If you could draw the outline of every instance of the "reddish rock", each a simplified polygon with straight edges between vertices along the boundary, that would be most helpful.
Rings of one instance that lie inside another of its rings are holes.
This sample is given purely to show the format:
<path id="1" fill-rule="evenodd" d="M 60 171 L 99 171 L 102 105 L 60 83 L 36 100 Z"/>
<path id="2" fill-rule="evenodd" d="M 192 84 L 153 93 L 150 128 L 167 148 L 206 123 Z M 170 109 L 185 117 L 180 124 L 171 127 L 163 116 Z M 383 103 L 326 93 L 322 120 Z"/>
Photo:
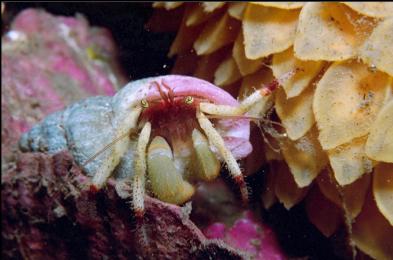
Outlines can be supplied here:
<path id="1" fill-rule="evenodd" d="M 31 259 L 101 259 L 107 257 L 111 259 L 128 259 L 138 257 L 161 259 L 198 259 L 202 258 L 227 259 L 241 259 L 242 255 L 220 241 L 208 240 L 198 228 L 188 217 L 189 209 L 167 204 L 147 196 L 145 197 L 146 215 L 142 222 L 136 221 L 133 215 L 128 198 L 121 198 L 116 194 L 114 179 L 110 182 L 106 188 L 97 193 L 91 193 L 86 187 L 87 179 L 73 161 L 72 157 L 66 151 L 53 156 L 37 153 L 29 153 L 21 154 L 17 162 L 16 168 L 2 176 L 2 242 L 3 246 L 2 259 L 26 258 Z"/>

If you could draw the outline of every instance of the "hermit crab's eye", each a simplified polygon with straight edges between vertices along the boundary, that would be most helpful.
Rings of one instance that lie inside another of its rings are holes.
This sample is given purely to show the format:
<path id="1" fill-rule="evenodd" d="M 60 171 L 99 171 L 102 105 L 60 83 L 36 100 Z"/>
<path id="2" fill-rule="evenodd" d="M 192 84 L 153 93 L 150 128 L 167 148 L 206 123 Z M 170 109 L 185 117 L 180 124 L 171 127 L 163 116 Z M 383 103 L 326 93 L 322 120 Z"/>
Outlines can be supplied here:
<path id="1" fill-rule="evenodd" d="M 146 99 L 142 99 L 141 102 L 142 109 L 143 108 L 148 108 L 149 106 L 149 104 Z"/>
<path id="2" fill-rule="evenodd" d="M 189 105 L 193 103 L 194 100 L 192 96 L 187 96 L 186 98 L 185 96 L 184 102 Z"/>

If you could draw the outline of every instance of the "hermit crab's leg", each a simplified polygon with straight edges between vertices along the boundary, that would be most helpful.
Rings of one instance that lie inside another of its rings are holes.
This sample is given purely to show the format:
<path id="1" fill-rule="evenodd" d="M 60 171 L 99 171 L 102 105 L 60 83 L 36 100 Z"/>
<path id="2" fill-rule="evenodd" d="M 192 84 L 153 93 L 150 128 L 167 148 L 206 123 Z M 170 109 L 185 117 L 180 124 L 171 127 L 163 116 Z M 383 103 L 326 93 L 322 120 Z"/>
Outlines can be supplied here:
<path id="1" fill-rule="evenodd" d="M 112 148 L 112 151 L 109 158 L 103 161 L 103 165 L 99 168 L 97 173 L 94 175 L 91 188 L 94 190 L 98 190 L 104 185 L 111 174 L 120 161 L 121 157 L 124 155 L 127 150 L 129 142 L 128 138 L 126 138 L 125 141 L 115 143 Z M 116 131 L 115 136 L 117 136 L 116 141 L 123 137 L 125 135 L 129 134 L 132 129 L 136 128 L 138 118 L 142 110 L 141 106 L 136 108 L 123 118 Z M 91 158 L 95 158 L 99 154 L 106 150 L 108 146 L 105 147 Z M 89 158 L 85 164 L 91 160 Z"/>
<path id="2" fill-rule="evenodd" d="M 295 70 L 288 72 L 282 77 L 280 79 L 276 79 L 264 86 L 260 89 L 256 91 L 242 101 L 239 106 L 220 105 L 209 103 L 200 103 L 200 110 L 204 113 L 215 115 L 230 116 L 238 116 L 243 115 L 251 109 L 251 107 L 257 103 L 263 103 L 263 107 L 265 107 L 269 99 L 269 97 L 275 89 L 276 90 L 281 84 L 282 86 L 283 81 L 287 80 L 295 74 L 299 70 L 295 68 Z"/>
<path id="3" fill-rule="evenodd" d="M 214 115 L 231 116 L 238 116 L 243 115 L 255 104 L 261 102 L 264 104 L 266 104 L 268 100 L 271 93 L 279 86 L 278 81 L 275 80 L 268 85 L 256 91 L 242 101 L 239 106 L 219 105 L 211 103 L 200 103 L 200 110 L 205 113 Z"/>
<path id="4" fill-rule="evenodd" d="M 191 184 L 184 180 L 181 173 L 176 169 L 171 148 L 164 138 L 159 136 L 156 136 L 149 145 L 147 159 L 148 175 L 151 185 L 151 189 L 157 198 L 163 201 L 179 205 L 190 199 L 195 190 Z"/>
<path id="5" fill-rule="evenodd" d="M 225 145 L 224 141 L 220 134 L 215 130 L 212 124 L 206 116 L 198 109 L 196 115 L 198 121 L 200 126 L 204 131 L 208 138 L 211 143 L 216 147 L 226 163 L 229 171 L 229 173 L 234 180 L 239 186 L 243 202 L 248 204 L 248 190 L 241 171 L 239 166 L 231 152 Z"/>
<path id="6" fill-rule="evenodd" d="M 149 141 L 151 130 L 151 124 L 148 122 L 146 122 L 141 132 L 137 143 L 135 164 L 134 167 L 134 174 L 132 184 L 132 193 L 134 212 L 137 217 L 142 217 L 144 213 L 144 205 L 145 183 L 145 175 L 147 167 L 146 162 L 146 149 Z"/>

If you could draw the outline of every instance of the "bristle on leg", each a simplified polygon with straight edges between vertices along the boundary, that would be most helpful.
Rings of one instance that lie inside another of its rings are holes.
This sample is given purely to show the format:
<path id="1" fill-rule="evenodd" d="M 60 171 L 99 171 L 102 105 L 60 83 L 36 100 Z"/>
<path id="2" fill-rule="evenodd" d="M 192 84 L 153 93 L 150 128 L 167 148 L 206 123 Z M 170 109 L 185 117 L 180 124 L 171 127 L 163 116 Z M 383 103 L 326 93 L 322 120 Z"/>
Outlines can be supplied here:
<path id="1" fill-rule="evenodd" d="M 134 212 L 136 217 L 143 217 L 144 213 L 144 206 L 145 184 L 145 176 L 147 168 L 146 161 L 146 151 L 148 143 L 150 138 L 151 129 L 151 125 L 148 121 L 144 126 L 140 134 L 137 145 L 136 156 L 134 170 L 134 177 L 132 183 L 132 199 Z"/>
<path id="2" fill-rule="evenodd" d="M 197 111 L 197 115 L 196 116 L 201 127 L 204 131 L 209 140 L 218 150 L 227 165 L 229 172 L 229 174 L 234 181 L 239 185 L 243 201 L 247 204 L 248 200 L 248 190 L 245 182 L 240 168 L 236 160 L 230 150 L 225 146 L 225 142 L 221 136 L 214 128 L 212 124 L 209 120 L 201 111 Z"/>
<path id="3" fill-rule="evenodd" d="M 240 190 L 241 196 L 242 201 L 244 205 L 248 205 L 249 201 L 249 194 L 246 182 L 245 181 L 243 176 L 241 175 L 237 175 L 239 176 L 235 176 L 234 179 L 235 182 L 238 186 Z"/>

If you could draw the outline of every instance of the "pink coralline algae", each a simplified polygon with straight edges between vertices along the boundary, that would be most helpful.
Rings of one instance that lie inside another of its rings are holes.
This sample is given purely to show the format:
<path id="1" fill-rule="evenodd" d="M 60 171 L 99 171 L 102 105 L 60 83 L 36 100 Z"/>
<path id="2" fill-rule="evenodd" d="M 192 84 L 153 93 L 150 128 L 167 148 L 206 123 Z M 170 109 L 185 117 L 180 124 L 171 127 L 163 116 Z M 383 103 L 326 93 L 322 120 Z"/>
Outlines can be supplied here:
<path id="1" fill-rule="evenodd" d="M 15 145 L 21 134 L 50 113 L 61 109 L 66 105 L 81 98 L 93 95 L 111 95 L 126 82 L 116 61 L 116 49 L 110 33 L 107 29 L 91 27 L 83 16 L 71 17 L 54 16 L 42 10 L 26 9 L 15 18 L 8 31 L 2 36 L 2 80 L 1 84 L 2 102 L 1 108 L 2 114 L 2 172 L 6 167 L 6 163 L 13 159 Z"/>
<path id="2" fill-rule="evenodd" d="M 288 259 L 279 245 L 274 231 L 258 216 L 257 210 L 246 209 L 241 205 L 231 189 L 221 178 L 213 182 L 204 183 L 199 186 L 193 199 L 193 210 L 191 214 L 191 219 L 200 227 L 207 238 L 221 241 L 242 253 L 246 254 L 246 258 L 257 259 L 271 260 Z"/>
<path id="3" fill-rule="evenodd" d="M 224 241 L 229 245 L 237 249 L 239 249 L 251 255 L 252 259 L 269 260 L 282 260 L 286 258 L 279 247 L 272 229 L 256 220 L 252 211 L 245 211 L 242 217 L 235 221 L 235 223 L 230 227 L 226 227 L 226 225 L 220 222 L 214 223 L 207 227 L 203 231 L 207 238 L 214 239 L 220 239 Z"/>

